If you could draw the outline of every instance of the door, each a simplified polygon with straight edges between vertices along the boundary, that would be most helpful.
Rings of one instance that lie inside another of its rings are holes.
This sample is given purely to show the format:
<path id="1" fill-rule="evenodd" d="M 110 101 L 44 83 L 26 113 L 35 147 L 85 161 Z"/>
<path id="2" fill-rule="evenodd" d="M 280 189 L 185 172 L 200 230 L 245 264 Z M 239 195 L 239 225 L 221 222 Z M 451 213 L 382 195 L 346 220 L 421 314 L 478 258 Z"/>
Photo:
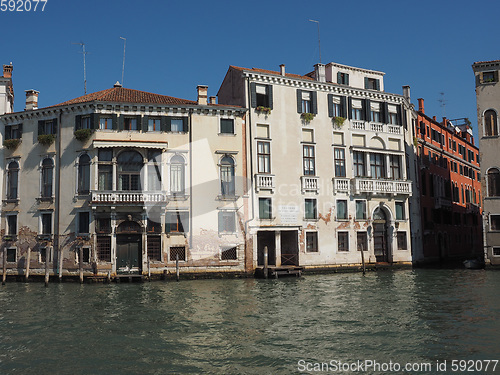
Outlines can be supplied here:
<path id="1" fill-rule="evenodd" d="M 387 239 L 385 220 L 383 223 L 374 223 L 374 253 L 377 262 L 388 262 Z"/>
<path id="2" fill-rule="evenodd" d="M 298 231 L 281 231 L 281 265 L 288 265 L 299 266 L 298 236 Z"/>
<path id="3" fill-rule="evenodd" d="M 267 246 L 268 250 L 268 265 L 276 265 L 275 237 L 275 231 L 259 231 L 257 234 L 257 256 L 258 266 L 264 266 L 264 247 Z"/>
<path id="4" fill-rule="evenodd" d="M 141 273 L 141 235 L 126 235 L 122 234 L 117 236 L 117 273 Z"/>

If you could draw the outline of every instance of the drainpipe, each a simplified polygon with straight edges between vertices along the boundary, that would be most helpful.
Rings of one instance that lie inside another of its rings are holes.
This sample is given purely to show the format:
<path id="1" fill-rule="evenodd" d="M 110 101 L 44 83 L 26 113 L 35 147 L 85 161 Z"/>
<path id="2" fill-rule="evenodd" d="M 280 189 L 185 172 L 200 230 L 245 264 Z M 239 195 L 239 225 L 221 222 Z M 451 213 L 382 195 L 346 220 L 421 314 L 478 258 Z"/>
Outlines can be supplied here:
<path id="1" fill-rule="evenodd" d="M 57 251 L 58 255 L 58 264 L 57 268 L 58 272 L 59 280 L 62 280 L 62 248 L 60 248 L 60 227 L 60 210 L 61 188 L 61 179 L 60 175 L 61 171 L 60 167 L 61 165 L 61 146 L 62 138 L 61 140 L 62 128 L 62 109 L 59 110 L 58 123 L 57 146 L 57 158 L 56 181 L 57 193 L 55 197 L 55 212 L 56 210 L 54 221 L 55 219 L 54 228 L 54 243 L 55 247 L 54 252 Z"/>
<path id="2" fill-rule="evenodd" d="M 189 110 L 188 132 L 189 146 L 188 144 L 189 160 L 189 176 L 190 180 L 189 209 L 189 239 L 189 247 L 191 247 L 193 242 L 192 243 L 193 237 L 193 189 L 192 191 L 193 183 L 193 174 L 192 159 L 193 161 L 192 152 L 192 132 L 193 130 L 192 125 L 192 121 L 193 109 Z"/>

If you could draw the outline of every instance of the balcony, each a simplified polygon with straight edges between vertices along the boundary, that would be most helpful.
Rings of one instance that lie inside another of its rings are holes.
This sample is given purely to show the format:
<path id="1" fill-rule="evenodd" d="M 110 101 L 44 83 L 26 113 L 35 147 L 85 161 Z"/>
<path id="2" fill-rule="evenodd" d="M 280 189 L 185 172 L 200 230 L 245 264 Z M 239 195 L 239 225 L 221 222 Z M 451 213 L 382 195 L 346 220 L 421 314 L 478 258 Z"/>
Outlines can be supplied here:
<path id="1" fill-rule="evenodd" d="M 350 179 L 346 178 L 335 178 L 333 179 L 334 193 L 339 192 L 349 192 L 350 190 Z"/>
<path id="2" fill-rule="evenodd" d="M 403 180 L 405 181 L 395 180 L 378 180 L 372 179 L 354 178 L 354 194 L 358 194 L 367 193 L 379 195 L 382 194 L 407 195 L 412 196 L 412 186 L 411 181 Z"/>
<path id="3" fill-rule="evenodd" d="M 113 203 L 133 204 L 142 203 L 167 203 L 167 196 L 165 192 L 154 192 L 132 191 L 92 191 L 91 195 L 93 203 L 102 203 L 100 204 Z"/>
<path id="4" fill-rule="evenodd" d="M 350 130 L 363 130 L 370 131 L 378 133 L 384 133 L 402 135 L 402 127 L 398 125 L 384 124 L 383 123 L 367 122 L 360 120 L 350 120 Z"/>
<path id="5" fill-rule="evenodd" d="M 466 203 L 466 208 L 469 212 L 476 213 L 480 213 L 480 206 L 477 204 L 470 202 L 468 203 Z"/>
<path id="6" fill-rule="evenodd" d="M 301 185 L 302 193 L 308 192 L 312 192 L 319 193 L 319 177 L 313 176 L 302 176 L 301 179 Z"/>
<path id="7" fill-rule="evenodd" d="M 270 190 L 274 191 L 275 185 L 275 177 L 274 175 L 266 174 L 256 174 L 255 177 L 255 183 L 256 191 L 258 192 L 261 190 Z"/>

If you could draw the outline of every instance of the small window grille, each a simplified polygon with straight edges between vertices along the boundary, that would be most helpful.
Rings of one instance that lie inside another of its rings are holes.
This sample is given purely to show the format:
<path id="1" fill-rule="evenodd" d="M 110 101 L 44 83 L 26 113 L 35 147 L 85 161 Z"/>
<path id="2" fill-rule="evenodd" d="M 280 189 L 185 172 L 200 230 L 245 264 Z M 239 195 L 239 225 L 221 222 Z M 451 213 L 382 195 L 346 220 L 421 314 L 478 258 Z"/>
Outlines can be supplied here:
<path id="1" fill-rule="evenodd" d="M 176 257 L 178 256 L 179 261 L 185 261 L 186 259 L 186 248 L 183 246 L 179 247 L 171 247 L 170 250 L 170 261 L 176 261 Z"/>
<path id="2" fill-rule="evenodd" d="M 237 258 L 237 247 L 229 247 L 231 248 L 226 248 L 222 249 L 221 254 L 221 260 L 236 260 Z"/>
<path id="3" fill-rule="evenodd" d="M 100 261 L 111 262 L 111 237 L 109 236 L 98 236 L 97 239 L 97 252 L 98 258 Z"/>
<path id="4" fill-rule="evenodd" d="M 161 261 L 161 237 L 156 235 L 148 235 L 147 240 L 147 248 L 148 256 L 150 260 Z"/>

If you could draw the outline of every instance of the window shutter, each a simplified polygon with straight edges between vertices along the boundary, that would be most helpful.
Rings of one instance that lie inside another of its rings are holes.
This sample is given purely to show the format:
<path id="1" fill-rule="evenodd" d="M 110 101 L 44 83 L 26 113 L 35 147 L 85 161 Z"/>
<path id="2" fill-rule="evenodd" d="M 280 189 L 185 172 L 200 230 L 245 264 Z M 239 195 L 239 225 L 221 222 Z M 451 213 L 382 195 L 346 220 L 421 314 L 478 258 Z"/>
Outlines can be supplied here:
<path id="1" fill-rule="evenodd" d="M 302 113 L 302 90 L 298 89 L 297 90 L 297 111 L 298 113 Z"/>
<path id="2" fill-rule="evenodd" d="M 382 102 L 381 105 L 381 114 L 382 122 L 387 124 L 388 122 L 389 124 L 389 118 L 388 103 L 386 102 Z"/>
<path id="3" fill-rule="evenodd" d="M 347 118 L 347 98 L 343 96 L 341 97 L 340 98 L 340 114 L 342 117 Z"/>
<path id="4" fill-rule="evenodd" d="M 141 127 L 142 132 L 147 132 L 148 130 L 149 118 L 150 117 L 146 115 L 142 117 L 142 123 L 140 129 Z"/>
<path id="5" fill-rule="evenodd" d="M 56 117 L 55 119 L 54 117 L 53 122 L 52 134 L 57 135 L 58 131 L 58 122 Z"/>
<path id="6" fill-rule="evenodd" d="M 311 110 L 313 114 L 317 114 L 318 113 L 317 106 L 317 93 L 318 92 L 314 91 L 312 92 L 311 93 Z"/>
<path id="7" fill-rule="evenodd" d="M 224 232 L 224 226 L 223 213 L 224 212 L 220 211 L 218 213 L 218 231 L 220 232 Z"/>
<path id="8" fill-rule="evenodd" d="M 91 121 L 90 128 L 93 129 L 97 129 L 99 128 L 99 124 L 100 116 L 98 113 L 93 113 L 91 116 Z"/>
<path id="9" fill-rule="evenodd" d="M 118 128 L 118 118 L 116 114 L 113 114 L 112 117 L 112 128 L 113 130 L 117 130 Z"/>
<path id="10" fill-rule="evenodd" d="M 368 77 L 364 77 L 364 88 L 367 89 L 368 89 L 369 85 Z"/>
<path id="11" fill-rule="evenodd" d="M 12 137 L 12 127 L 10 126 L 5 126 L 5 140 L 10 140 Z"/>
<path id="12" fill-rule="evenodd" d="M 39 120 L 38 123 L 38 135 L 44 135 L 44 120 Z"/>
<path id="13" fill-rule="evenodd" d="M 476 80 L 476 86 L 479 86 L 481 83 L 481 73 L 480 73 L 475 76 Z"/>
<path id="14" fill-rule="evenodd" d="M 378 79 L 375 80 L 376 86 L 376 90 L 380 91 L 380 80 Z"/>
<path id="15" fill-rule="evenodd" d="M 251 96 L 250 100 L 251 108 L 256 108 L 257 106 L 256 88 L 256 84 L 255 82 L 251 82 L 250 85 L 250 96 Z"/>
<path id="16" fill-rule="evenodd" d="M 83 116 L 79 115 L 76 115 L 75 118 L 75 130 L 77 130 L 81 129 L 81 117 Z"/>
<path id="17" fill-rule="evenodd" d="M 348 102 L 348 109 L 347 118 L 350 119 L 352 118 L 352 98 L 350 97 L 349 96 L 347 100 Z"/>
<path id="18" fill-rule="evenodd" d="M 400 105 L 398 106 L 397 107 L 397 123 L 398 125 L 402 125 L 402 106 Z"/>
<path id="19" fill-rule="evenodd" d="M 328 108 L 328 115 L 329 117 L 333 117 L 334 116 L 333 109 L 333 96 L 332 94 L 328 94 L 327 96 Z"/>
<path id="20" fill-rule="evenodd" d="M 167 213 L 165 216 L 165 233 L 170 233 L 171 231 L 171 218 L 172 214 L 171 213 Z"/>
<path id="21" fill-rule="evenodd" d="M 273 89 L 272 85 L 267 85 L 266 87 L 266 91 L 268 99 L 268 107 L 271 109 L 273 109 Z"/>
<path id="22" fill-rule="evenodd" d="M 188 124 L 188 117 L 183 117 L 183 132 L 186 133 L 189 131 Z"/>
<path id="23" fill-rule="evenodd" d="M 120 115 L 118 118 L 118 130 L 120 131 L 124 130 L 124 119 L 123 115 Z"/>
<path id="24" fill-rule="evenodd" d="M 369 99 L 365 99 L 363 102 L 364 108 L 364 120 L 367 121 L 371 121 L 371 104 Z"/>
<path id="25" fill-rule="evenodd" d="M 140 115 L 138 115 L 136 116 L 137 130 L 141 130 L 142 128 L 142 116 Z"/>
<path id="26" fill-rule="evenodd" d="M 342 77 L 341 72 L 337 72 L 337 82 L 338 84 L 342 84 L 343 83 L 342 81 Z"/>
<path id="27" fill-rule="evenodd" d="M 406 114 L 407 115 L 403 105 L 401 105 L 402 119 L 402 124 L 404 127 L 404 129 L 407 129 L 407 118 Z M 443 142 L 444 144 L 444 139 Z"/>
<path id="28" fill-rule="evenodd" d="M 171 130 L 171 117 L 167 116 L 163 118 L 162 119 L 161 123 L 162 131 L 166 132 L 170 132 Z"/>
<path id="29" fill-rule="evenodd" d="M 499 71 L 497 70 L 495 71 L 494 72 L 494 80 L 495 82 L 499 82 Z"/>
<path id="30" fill-rule="evenodd" d="M 185 232 L 189 232 L 189 213 L 187 212 L 181 212 L 180 214 L 181 222 L 183 227 L 183 231 Z"/>
<path id="31" fill-rule="evenodd" d="M 347 73 L 345 73 L 345 85 L 349 85 L 349 74 Z"/>
<path id="32" fill-rule="evenodd" d="M 19 138 L 22 138 L 23 130 L 23 123 L 22 123 L 18 125 L 18 130 Z"/>

